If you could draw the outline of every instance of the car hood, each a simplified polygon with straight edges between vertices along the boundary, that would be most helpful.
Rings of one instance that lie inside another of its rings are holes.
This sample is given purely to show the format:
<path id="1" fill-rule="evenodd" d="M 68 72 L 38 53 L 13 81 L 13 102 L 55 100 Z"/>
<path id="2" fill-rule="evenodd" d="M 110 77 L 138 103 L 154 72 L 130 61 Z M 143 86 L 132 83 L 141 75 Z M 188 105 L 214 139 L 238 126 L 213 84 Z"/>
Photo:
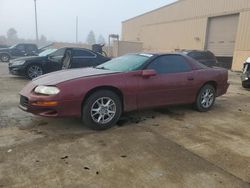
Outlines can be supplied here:
<path id="1" fill-rule="evenodd" d="M 15 59 L 10 61 L 9 65 L 10 67 L 14 66 L 14 67 L 18 66 L 22 66 L 26 63 L 24 62 L 30 61 L 35 62 L 39 62 L 47 58 L 45 57 L 34 56 L 30 56 L 28 57 L 24 57 Z M 21 63 L 20 65 L 20 61 L 24 61 Z"/>
<path id="2" fill-rule="evenodd" d="M 24 57 L 18 58 L 13 61 L 13 63 L 16 61 L 21 61 L 22 60 L 26 61 L 31 60 L 38 60 L 46 58 L 46 56 L 42 57 L 44 56 L 27 56 L 29 57 Z"/>
<path id="3" fill-rule="evenodd" d="M 63 70 L 51 73 L 41 76 L 37 78 L 32 81 L 35 85 L 54 85 L 67 81 L 79 78 L 88 77 L 94 76 L 112 74 L 117 73 L 119 72 L 108 70 L 99 69 L 91 68 L 80 68 L 78 69 L 71 69 Z"/>
<path id="4" fill-rule="evenodd" d="M 0 48 L 0 52 L 9 52 L 11 50 L 8 48 Z"/>

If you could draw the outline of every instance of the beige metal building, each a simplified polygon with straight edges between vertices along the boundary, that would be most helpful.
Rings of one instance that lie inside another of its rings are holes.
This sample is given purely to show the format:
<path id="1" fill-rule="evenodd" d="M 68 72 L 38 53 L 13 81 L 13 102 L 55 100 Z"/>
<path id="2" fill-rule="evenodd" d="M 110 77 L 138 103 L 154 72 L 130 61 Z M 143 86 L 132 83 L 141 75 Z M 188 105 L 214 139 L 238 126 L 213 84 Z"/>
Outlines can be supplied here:
<path id="1" fill-rule="evenodd" d="M 185 49 L 194 49 L 201 50 L 206 49 L 211 51 L 218 57 L 233 58 L 232 70 L 241 70 L 243 61 L 250 55 L 250 0 L 180 0 L 174 3 L 136 17 L 125 21 L 122 24 L 122 40 L 126 41 L 141 42 L 143 43 L 143 50 L 148 51 L 171 51 Z"/>

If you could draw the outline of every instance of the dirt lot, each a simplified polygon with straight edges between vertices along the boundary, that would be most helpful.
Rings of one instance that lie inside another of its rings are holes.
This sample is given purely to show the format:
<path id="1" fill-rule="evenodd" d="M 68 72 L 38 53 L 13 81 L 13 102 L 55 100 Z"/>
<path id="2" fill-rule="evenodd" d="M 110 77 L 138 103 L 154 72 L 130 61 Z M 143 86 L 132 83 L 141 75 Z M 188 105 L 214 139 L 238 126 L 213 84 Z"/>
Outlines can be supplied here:
<path id="1" fill-rule="evenodd" d="M 167 109 L 137 112 L 127 115 L 129 120 L 121 122 L 119 126 L 103 132 L 92 131 L 84 127 L 78 119 L 50 119 L 38 117 L 21 111 L 17 107 L 19 100 L 18 93 L 28 80 L 8 75 L 7 65 L 2 63 L 0 67 L 0 187 L 88 187 L 156 187 L 188 187 L 192 188 L 199 187 L 250 187 L 250 92 L 241 88 L 239 75 L 235 73 L 230 73 L 230 80 L 231 84 L 228 94 L 222 97 L 218 98 L 213 110 L 207 113 L 200 113 L 195 111 L 189 106 L 172 107 Z"/>

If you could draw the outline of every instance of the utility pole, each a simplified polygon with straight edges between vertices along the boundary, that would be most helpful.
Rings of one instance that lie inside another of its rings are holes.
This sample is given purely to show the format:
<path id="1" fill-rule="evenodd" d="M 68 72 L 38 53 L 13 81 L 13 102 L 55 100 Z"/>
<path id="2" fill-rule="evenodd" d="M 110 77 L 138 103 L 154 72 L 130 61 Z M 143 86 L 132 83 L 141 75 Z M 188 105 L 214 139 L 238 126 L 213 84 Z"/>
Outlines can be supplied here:
<path id="1" fill-rule="evenodd" d="M 76 18 L 76 43 L 78 43 L 78 15 Z"/>
<path id="2" fill-rule="evenodd" d="M 38 34 L 38 30 L 37 17 L 37 11 L 36 4 L 36 0 L 34 0 L 35 12 L 35 19 L 36 33 L 36 43 L 38 44 L 39 39 Z"/>

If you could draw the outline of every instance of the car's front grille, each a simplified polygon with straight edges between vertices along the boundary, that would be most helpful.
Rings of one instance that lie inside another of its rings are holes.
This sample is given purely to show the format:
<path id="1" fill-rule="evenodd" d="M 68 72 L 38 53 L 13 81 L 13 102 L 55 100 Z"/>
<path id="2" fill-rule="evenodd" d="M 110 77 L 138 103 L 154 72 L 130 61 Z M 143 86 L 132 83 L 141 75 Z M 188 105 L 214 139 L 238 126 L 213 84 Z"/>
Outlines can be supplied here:
<path id="1" fill-rule="evenodd" d="M 29 100 L 28 99 L 28 98 L 21 95 L 20 98 L 20 105 L 24 107 L 28 107 Z"/>

